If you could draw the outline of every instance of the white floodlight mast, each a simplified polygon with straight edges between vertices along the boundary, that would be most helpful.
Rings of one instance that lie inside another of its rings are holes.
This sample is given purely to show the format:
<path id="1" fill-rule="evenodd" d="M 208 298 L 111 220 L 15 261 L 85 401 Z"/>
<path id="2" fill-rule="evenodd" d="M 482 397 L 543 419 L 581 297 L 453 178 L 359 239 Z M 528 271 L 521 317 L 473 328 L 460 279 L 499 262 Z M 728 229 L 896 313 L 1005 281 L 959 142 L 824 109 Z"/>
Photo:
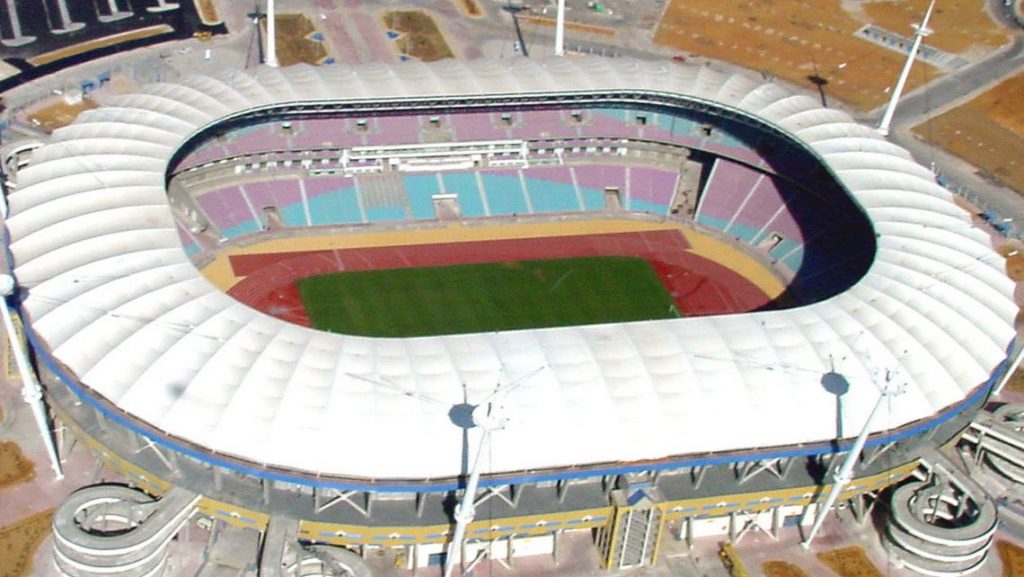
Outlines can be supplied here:
<path id="1" fill-rule="evenodd" d="M 265 61 L 266 65 L 273 67 L 279 67 L 276 51 L 276 31 L 275 0 L 267 0 L 267 51 Z"/>
<path id="2" fill-rule="evenodd" d="M 926 12 L 922 21 L 919 25 L 913 25 L 915 32 L 915 38 L 889 103 L 877 128 L 877 132 L 884 136 L 888 134 L 898 101 L 904 88 L 912 66 L 924 37 L 930 35 L 932 31 L 927 26 L 934 7 L 936 0 L 932 0 Z"/>
<path id="3" fill-rule="evenodd" d="M 884 401 L 902 393 L 904 389 L 904 383 L 894 384 L 892 382 L 894 376 L 892 371 L 887 371 L 885 385 L 863 428 L 851 447 L 839 470 L 833 475 L 833 483 L 824 503 L 820 505 L 816 512 L 815 520 L 809 533 L 801 545 L 804 549 L 809 549 L 828 512 L 834 504 L 843 488 L 852 480 L 852 470 L 858 459 L 863 449 L 871 429 Z"/>
<path id="4" fill-rule="evenodd" d="M 461 562 L 462 545 L 468 525 L 475 519 L 475 502 L 480 476 L 480 467 L 483 453 L 487 449 L 490 435 L 494 432 L 504 429 L 508 421 L 504 413 L 504 399 L 512 391 L 544 369 L 546 365 L 542 365 L 535 370 L 504 386 L 500 386 L 472 411 L 472 424 L 482 431 L 471 466 L 470 473 L 462 499 L 456 506 L 454 513 L 455 527 L 445 560 L 443 577 L 451 577 L 455 565 Z"/>
<path id="5" fill-rule="evenodd" d="M 558 0 L 557 9 L 556 27 L 555 46 L 555 55 L 560 56 L 564 55 L 564 39 L 565 17 L 565 0 Z"/>
<path id="6" fill-rule="evenodd" d="M 0 295 L 3 299 L 0 303 L 0 314 L 22 383 L 22 397 L 29 405 L 41 437 L 43 441 L 55 475 L 56 479 L 61 481 L 64 477 L 49 423 L 43 398 L 42 389 L 31 369 L 28 358 L 19 335 L 15 329 L 6 298 L 14 294 L 16 287 L 13 277 L 8 274 L 0 274 Z"/>
<path id="7" fill-rule="evenodd" d="M 470 473 L 462 500 L 456 505 L 453 516 L 456 523 L 445 562 L 444 577 L 451 577 L 454 566 L 462 561 L 462 545 L 467 527 L 473 520 L 475 516 L 475 502 L 479 481 L 482 456 L 487 447 L 490 434 L 494 431 L 502 429 L 505 423 L 500 406 L 496 403 L 488 402 L 476 407 L 473 411 L 472 419 L 474 424 L 481 429 L 481 436 L 477 446 Z"/>

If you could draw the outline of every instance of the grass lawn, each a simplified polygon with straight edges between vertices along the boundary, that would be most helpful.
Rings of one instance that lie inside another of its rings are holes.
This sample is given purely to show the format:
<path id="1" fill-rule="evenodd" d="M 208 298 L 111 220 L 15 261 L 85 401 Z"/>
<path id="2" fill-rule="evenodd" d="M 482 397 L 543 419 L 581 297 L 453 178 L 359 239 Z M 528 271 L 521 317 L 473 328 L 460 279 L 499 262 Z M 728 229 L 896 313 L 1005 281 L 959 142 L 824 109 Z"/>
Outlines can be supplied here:
<path id="1" fill-rule="evenodd" d="M 387 337 L 408 337 L 672 318 L 678 316 L 672 299 L 647 259 L 615 256 L 503 262 L 497 263 L 334 273 L 299 280 L 298 290 L 313 326 L 318 329 L 347 334 Z"/>

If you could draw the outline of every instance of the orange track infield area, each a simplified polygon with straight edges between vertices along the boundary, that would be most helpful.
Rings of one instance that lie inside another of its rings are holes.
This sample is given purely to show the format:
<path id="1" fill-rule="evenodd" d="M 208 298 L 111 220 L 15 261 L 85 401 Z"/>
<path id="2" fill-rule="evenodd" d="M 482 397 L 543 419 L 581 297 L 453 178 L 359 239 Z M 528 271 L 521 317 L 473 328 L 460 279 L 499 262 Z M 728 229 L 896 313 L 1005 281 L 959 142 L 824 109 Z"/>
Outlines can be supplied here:
<path id="1" fill-rule="evenodd" d="M 243 279 L 228 290 L 228 294 L 242 302 L 270 315 L 304 326 L 310 325 L 295 284 L 297 280 L 316 275 L 347 271 L 489 263 L 510 261 L 597 256 L 632 256 L 648 260 L 673 297 L 682 316 L 697 316 L 748 311 L 769 306 L 772 299 L 762 288 L 729 268 L 690 251 L 690 244 L 679 229 L 566 236 L 502 239 L 467 242 L 456 242 L 260 253 L 256 254 L 236 254 L 229 257 L 232 272 Z"/>

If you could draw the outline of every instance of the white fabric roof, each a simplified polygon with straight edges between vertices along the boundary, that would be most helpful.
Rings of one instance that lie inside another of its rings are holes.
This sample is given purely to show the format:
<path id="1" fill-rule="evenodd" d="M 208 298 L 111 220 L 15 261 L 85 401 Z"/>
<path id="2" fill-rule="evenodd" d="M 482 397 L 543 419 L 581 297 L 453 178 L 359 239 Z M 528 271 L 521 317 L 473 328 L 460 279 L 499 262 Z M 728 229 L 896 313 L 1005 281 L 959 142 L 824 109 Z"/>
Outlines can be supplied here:
<path id="1" fill-rule="evenodd" d="M 895 368 L 908 387 L 875 428 L 891 428 L 934 415 L 986 381 L 1014 337 L 1013 286 L 988 238 L 908 154 L 840 112 L 821 108 L 814 99 L 738 74 L 725 74 L 700 66 L 588 57 L 423 64 L 270 68 L 145 87 L 139 94 L 115 97 L 109 107 L 86 112 L 37 153 L 10 199 L 9 229 L 18 282 L 29 290 L 24 307 L 37 334 L 83 383 L 131 415 L 176 437 L 253 462 L 325 474 L 379 479 L 448 477 L 461 474 L 462 432 L 448 418 L 449 409 L 465 400 L 478 404 L 500 385 L 538 371 L 507 395 L 508 428 L 493 435 L 485 472 L 518 471 L 609 462 L 630 462 L 693 453 L 822 441 L 836 436 L 836 400 L 820 383 L 832 366 L 852 384 L 842 403 L 846 437 L 855 436 L 879 396 L 880 375 Z M 220 117 L 256 106 L 300 100 L 553 91 L 564 89 L 656 89 L 704 99 L 762 118 L 797 136 L 820 154 L 866 211 L 878 234 L 878 255 L 868 274 L 848 291 L 823 302 L 791 310 L 675 320 L 410 339 L 380 339 L 330 334 L 284 323 L 232 300 L 203 279 L 182 251 L 162 182 L 169 156 L 180 142 Z"/>

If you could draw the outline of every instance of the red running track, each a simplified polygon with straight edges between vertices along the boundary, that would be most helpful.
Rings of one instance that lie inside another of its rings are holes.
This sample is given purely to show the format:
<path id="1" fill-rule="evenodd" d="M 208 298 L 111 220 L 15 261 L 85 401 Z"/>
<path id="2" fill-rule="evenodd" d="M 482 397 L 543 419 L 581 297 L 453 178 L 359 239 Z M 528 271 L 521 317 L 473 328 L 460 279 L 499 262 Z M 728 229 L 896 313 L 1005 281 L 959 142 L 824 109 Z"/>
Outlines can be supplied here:
<path id="1" fill-rule="evenodd" d="M 284 320 L 306 326 L 310 324 L 294 282 L 315 275 L 346 271 L 435 266 L 591 256 L 629 256 L 647 259 L 673 296 L 678 310 L 685 316 L 701 316 L 750 311 L 765 305 L 772 299 L 747 279 L 722 265 L 688 252 L 688 243 L 680 231 L 648 231 L 567 236 L 344 249 L 236 255 L 229 258 L 236 276 L 246 277 L 229 290 L 228 294 L 245 304 Z"/>

